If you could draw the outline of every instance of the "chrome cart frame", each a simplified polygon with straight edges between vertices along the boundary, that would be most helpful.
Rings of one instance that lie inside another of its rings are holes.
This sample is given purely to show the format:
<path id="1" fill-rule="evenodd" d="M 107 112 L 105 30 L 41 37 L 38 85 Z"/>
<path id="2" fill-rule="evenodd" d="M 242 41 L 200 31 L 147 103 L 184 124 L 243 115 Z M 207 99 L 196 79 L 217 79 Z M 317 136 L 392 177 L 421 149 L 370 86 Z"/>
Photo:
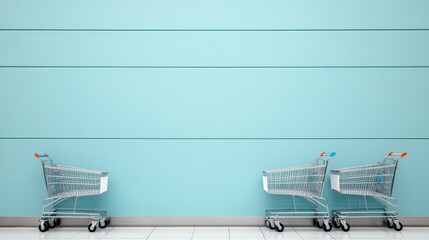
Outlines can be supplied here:
<path id="1" fill-rule="evenodd" d="M 266 219 L 265 223 L 268 228 L 275 229 L 281 233 L 284 229 L 284 225 L 280 222 L 280 218 L 313 218 L 313 223 L 326 231 L 330 231 L 332 228 L 330 221 L 328 202 L 323 196 L 323 191 L 326 173 L 328 164 L 331 157 L 335 156 L 336 152 L 328 153 L 322 152 L 313 164 L 265 171 L 263 171 L 263 186 L 265 191 L 270 194 L 287 195 L 292 197 L 293 208 L 269 209 L 266 210 Z M 310 203 L 312 207 L 306 209 L 297 207 L 296 201 L 295 197 L 300 197 Z"/>
<path id="2" fill-rule="evenodd" d="M 345 219 L 349 218 L 385 218 L 387 226 L 398 231 L 402 230 L 403 226 L 399 219 L 397 201 L 392 195 L 393 188 L 397 167 L 398 160 L 408 155 L 406 152 L 400 153 L 396 153 L 390 152 L 382 162 L 374 164 L 340 169 L 331 170 L 331 189 L 342 194 L 361 196 L 363 197 L 365 206 L 363 208 L 358 206 L 359 204 L 354 208 L 332 210 L 333 222 L 334 227 L 340 228 L 344 231 L 350 231 L 350 226 Z M 368 198 L 375 200 L 382 207 L 369 207 Z"/>
<path id="3" fill-rule="evenodd" d="M 47 154 L 39 154 L 35 153 L 34 156 L 41 160 L 48 197 L 45 198 L 42 205 L 42 212 L 39 227 L 39 231 L 44 232 L 61 224 L 61 218 L 88 218 L 92 220 L 87 229 L 93 233 L 98 227 L 104 228 L 109 224 L 110 219 L 106 217 L 106 211 L 91 209 L 87 209 L 77 208 L 78 197 L 99 195 L 107 191 L 108 181 L 108 172 L 57 165 L 53 161 Z M 63 207 L 59 207 L 59 204 L 64 202 L 69 199 L 73 199 L 73 206 L 67 208 Z"/>

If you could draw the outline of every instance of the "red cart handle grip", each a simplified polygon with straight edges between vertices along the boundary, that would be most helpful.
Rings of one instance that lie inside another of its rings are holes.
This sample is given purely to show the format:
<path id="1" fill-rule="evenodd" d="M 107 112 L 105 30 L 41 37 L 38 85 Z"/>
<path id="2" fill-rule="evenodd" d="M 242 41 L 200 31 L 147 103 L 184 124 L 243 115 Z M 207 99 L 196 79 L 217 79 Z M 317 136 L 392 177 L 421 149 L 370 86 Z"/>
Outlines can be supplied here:
<path id="1" fill-rule="evenodd" d="M 336 155 L 336 152 L 332 152 L 328 153 L 326 152 L 322 152 L 320 155 L 320 157 L 324 156 L 328 156 L 333 157 Z"/>
<path id="2" fill-rule="evenodd" d="M 387 155 L 390 156 L 396 156 L 405 157 L 407 154 L 407 152 L 397 153 L 391 152 Z"/>
<path id="3" fill-rule="evenodd" d="M 47 157 L 48 157 L 48 154 L 44 153 L 46 154 L 42 154 L 34 153 L 34 155 L 36 158 Z"/>

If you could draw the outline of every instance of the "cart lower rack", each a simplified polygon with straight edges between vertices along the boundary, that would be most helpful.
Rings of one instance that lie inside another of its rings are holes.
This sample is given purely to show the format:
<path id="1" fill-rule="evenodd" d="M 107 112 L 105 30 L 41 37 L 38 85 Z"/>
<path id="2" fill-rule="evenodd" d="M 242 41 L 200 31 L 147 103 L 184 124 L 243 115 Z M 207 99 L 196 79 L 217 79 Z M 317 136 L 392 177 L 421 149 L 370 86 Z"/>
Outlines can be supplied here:
<path id="1" fill-rule="evenodd" d="M 35 157 L 41 160 L 48 195 L 43 202 L 42 212 L 40 222 L 39 229 L 42 233 L 61 224 L 61 218 L 88 218 L 92 220 L 87 229 L 92 233 L 99 227 L 104 228 L 108 225 L 110 220 L 106 216 L 106 211 L 91 209 L 85 209 L 77 208 L 78 197 L 99 195 L 107 191 L 108 181 L 108 173 L 103 171 L 92 170 L 58 165 L 54 164 L 51 158 L 46 154 L 37 154 L 36 152 Z M 72 200 L 72 206 L 68 208 L 58 206 L 63 203 L 67 200 Z"/>
<path id="2" fill-rule="evenodd" d="M 327 166 L 330 158 L 335 156 L 335 152 L 327 153 L 323 153 L 316 159 L 315 163 L 307 165 L 287 168 L 263 171 L 263 186 L 265 191 L 270 194 L 287 195 L 292 197 L 293 203 L 293 208 L 271 209 L 266 209 L 266 219 L 265 223 L 268 228 L 281 232 L 284 230 L 284 225 L 280 222 L 280 218 L 314 218 L 313 223 L 326 231 L 330 231 L 332 227 L 330 220 L 328 203 L 323 196 L 323 190 Z M 297 196 L 309 202 L 312 207 L 305 209 L 297 207 L 295 199 Z"/>
<path id="3" fill-rule="evenodd" d="M 397 166 L 399 159 L 406 156 L 407 152 L 399 153 L 390 152 L 381 163 L 374 164 L 341 169 L 331 170 L 331 189 L 343 194 L 361 196 L 364 198 L 364 207 L 357 206 L 354 208 L 332 210 L 333 219 L 332 221 L 335 228 L 340 228 L 344 231 L 350 231 L 350 226 L 345 219 L 349 218 L 385 218 L 387 226 L 398 231 L 402 230 L 403 226 L 399 219 L 398 212 L 397 202 L 392 196 L 392 192 Z M 381 207 L 369 207 L 368 198 L 374 199 Z"/>

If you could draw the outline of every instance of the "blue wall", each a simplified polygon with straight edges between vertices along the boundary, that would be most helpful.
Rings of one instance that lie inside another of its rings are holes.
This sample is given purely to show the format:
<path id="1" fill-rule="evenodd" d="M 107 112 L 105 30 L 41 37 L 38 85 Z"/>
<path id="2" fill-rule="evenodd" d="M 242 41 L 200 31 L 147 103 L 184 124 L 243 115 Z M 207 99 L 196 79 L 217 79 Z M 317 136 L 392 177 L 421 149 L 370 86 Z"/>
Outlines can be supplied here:
<path id="1" fill-rule="evenodd" d="M 35 152 L 47 152 L 60 164 L 110 171 L 109 191 L 100 197 L 84 201 L 88 205 L 99 205 L 113 216 L 262 216 L 266 208 L 282 205 L 284 198 L 271 196 L 262 191 L 261 170 L 305 164 L 312 162 L 321 151 L 336 151 L 338 155 L 330 161 L 330 169 L 378 162 L 390 151 L 406 151 L 410 154 L 399 163 L 394 192 L 399 204 L 401 216 L 429 216 L 429 209 L 425 208 L 429 195 L 422 187 L 429 164 L 426 158 L 429 147 L 429 78 L 429 2 L 377 1 L 346 2 L 342 1 L 225 1 L 207 2 L 185 1 L 111 1 L 53 1 L 0 1 L 0 193 L 0 216 L 38 216 L 45 192 L 40 162 L 31 155 Z M 328 180 L 325 194 L 333 208 L 345 206 L 345 199 L 330 190 Z"/>

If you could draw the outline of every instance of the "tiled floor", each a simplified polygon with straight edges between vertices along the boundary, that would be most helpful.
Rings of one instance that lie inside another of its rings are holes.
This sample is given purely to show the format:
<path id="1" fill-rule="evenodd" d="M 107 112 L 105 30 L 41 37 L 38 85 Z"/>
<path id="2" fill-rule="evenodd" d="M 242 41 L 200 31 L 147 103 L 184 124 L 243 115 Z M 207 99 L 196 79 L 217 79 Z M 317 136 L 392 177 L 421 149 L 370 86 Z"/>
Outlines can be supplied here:
<path id="1" fill-rule="evenodd" d="M 385 228 L 369 227 L 353 227 L 349 232 L 345 232 L 335 229 L 327 233 L 322 230 L 312 227 L 286 227 L 283 233 L 279 233 L 264 227 L 108 227 L 104 229 L 99 229 L 95 232 L 91 233 L 83 227 L 78 228 L 72 227 L 65 227 L 52 229 L 42 234 L 36 227 L 32 228 L 14 227 L 16 228 L 0 228 L 0 229 L 0 239 L 4 240 L 9 239 L 26 240 L 41 239 L 83 239 L 87 240 L 100 239 L 123 240 L 135 239 L 160 240 L 229 240 L 264 240 L 285 239 L 292 240 L 333 239 L 348 239 L 359 240 L 382 239 L 404 239 L 408 240 L 429 239 L 429 227 L 406 227 L 400 232 Z"/>

